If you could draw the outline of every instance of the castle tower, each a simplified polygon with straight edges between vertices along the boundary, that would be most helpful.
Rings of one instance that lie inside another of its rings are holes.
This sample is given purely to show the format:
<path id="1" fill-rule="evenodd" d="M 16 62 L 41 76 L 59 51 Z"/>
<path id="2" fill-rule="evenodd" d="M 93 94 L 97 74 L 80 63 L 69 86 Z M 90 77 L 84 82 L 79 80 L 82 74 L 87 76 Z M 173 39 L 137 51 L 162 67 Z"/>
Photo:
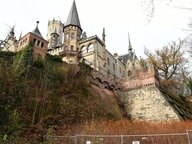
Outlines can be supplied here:
<path id="1" fill-rule="evenodd" d="M 47 49 L 48 43 L 43 37 L 40 32 L 39 28 L 38 27 L 39 22 L 38 20 L 35 28 L 33 31 L 26 34 L 19 40 L 17 51 L 19 51 L 26 47 L 28 44 L 32 42 L 33 44 L 33 57 L 35 61 L 39 59 L 45 60 L 46 55 L 47 53 Z"/>
<path id="2" fill-rule="evenodd" d="M 14 33 L 15 26 L 13 26 L 10 31 L 6 39 L 9 40 L 14 40 L 15 38 L 15 31 Z"/>
<path id="3" fill-rule="evenodd" d="M 59 47 L 59 35 L 56 30 L 56 29 L 55 27 L 55 31 L 51 33 L 49 41 L 49 45 L 48 49 L 50 50 L 51 49 L 55 49 L 58 45 Z"/>
<path id="4" fill-rule="evenodd" d="M 48 48 L 50 49 L 54 49 L 57 46 L 61 46 L 63 43 L 63 28 L 64 26 L 60 20 L 56 20 L 54 19 L 48 22 L 47 42 L 48 41 L 49 43 Z M 55 47 L 53 47 L 54 45 Z"/>
<path id="5" fill-rule="evenodd" d="M 133 77 L 134 76 L 136 76 L 141 69 L 141 67 L 140 62 L 135 53 L 135 50 L 134 52 L 131 44 L 130 36 L 128 33 L 128 51 L 126 65 L 127 78 L 125 79 L 129 79 Z"/>
<path id="6" fill-rule="evenodd" d="M 74 64 L 78 63 L 79 47 L 79 43 L 80 37 L 82 33 L 82 31 L 81 27 L 77 10 L 75 1 L 73 1 L 73 3 L 67 19 L 66 23 L 64 27 L 64 50 L 61 54 L 63 57 L 63 61 L 67 61 L 65 62 L 70 63 Z"/>

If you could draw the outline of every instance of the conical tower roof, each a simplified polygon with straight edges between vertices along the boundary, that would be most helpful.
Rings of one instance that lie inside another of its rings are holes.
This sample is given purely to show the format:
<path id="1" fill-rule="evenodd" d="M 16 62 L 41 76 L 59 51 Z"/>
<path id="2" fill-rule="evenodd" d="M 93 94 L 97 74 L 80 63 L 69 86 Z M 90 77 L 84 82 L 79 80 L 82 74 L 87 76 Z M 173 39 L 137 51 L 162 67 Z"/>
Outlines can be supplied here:
<path id="1" fill-rule="evenodd" d="M 43 37 L 40 32 L 38 27 L 39 21 L 37 21 L 37 25 L 36 28 L 31 32 L 34 34 L 42 38 L 43 38 Z"/>
<path id="2" fill-rule="evenodd" d="M 65 26 L 72 25 L 78 26 L 80 29 L 81 27 L 78 14 L 76 6 L 75 0 L 74 0 L 70 11 L 66 22 Z"/>
<path id="3" fill-rule="evenodd" d="M 128 38 L 129 44 L 128 48 L 129 52 L 131 52 L 133 48 L 132 47 L 130 39 L 130 36 L 128 32 Z"/>

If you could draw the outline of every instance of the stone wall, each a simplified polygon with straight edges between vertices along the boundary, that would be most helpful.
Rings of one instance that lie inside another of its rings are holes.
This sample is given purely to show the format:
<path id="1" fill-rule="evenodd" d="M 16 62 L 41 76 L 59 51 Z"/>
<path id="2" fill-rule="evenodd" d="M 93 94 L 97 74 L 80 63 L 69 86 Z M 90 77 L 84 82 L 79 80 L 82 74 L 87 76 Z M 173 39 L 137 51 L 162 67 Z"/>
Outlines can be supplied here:
<path id="1" fill-rule="evenodd" d="M 158 77 L 153 67 L 146 70 L 142 69 L 140 70 L 136 70 L 132 71 L 135 72 L 130 76 L 129 76 L 127 80 L 122 83 L 122 88 L 127 90 L 130 89 L 134 89 L 139 88 L 144 86 L 155 85 L 153 84 L 158 85 L 159 85 L 159 81 L 157 77 Z"/>
<path id="2" fill-rule="evenodd" d="M 137 89 L 133 90 L 129 90 L 122 92 L 121 93 L 121 100 L 124 104 L 126 110 L 127 116 L 134 120 L 145 120 L 158 121 L 175 120 L 179 120 L 181 119 L 177 113 L 173 108 L 168 102 L 164 96 L 157 88 L 155 85 L 149 85 L 151 86 L 147 86 Z"/>

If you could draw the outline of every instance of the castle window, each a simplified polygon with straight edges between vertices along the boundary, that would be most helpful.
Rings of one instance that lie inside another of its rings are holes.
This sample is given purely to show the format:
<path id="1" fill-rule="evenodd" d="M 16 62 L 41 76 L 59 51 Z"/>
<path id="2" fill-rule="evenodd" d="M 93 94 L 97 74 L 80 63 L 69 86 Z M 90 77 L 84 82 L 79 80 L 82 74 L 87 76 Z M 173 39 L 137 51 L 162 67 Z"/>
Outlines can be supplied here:
<path id="1" fill-rule="evenodd" d="M 36 43 L 36 39 L 33 40 L 34 44 Z"/>
<path id="2" fill-rule="evenodd" d="M 106 67 L 106 63 L 105 64 L 104 62 L 103 67 Z"/>
<path id="3" fill-rule="evenodd" d="M 113 69 L 115 72 L 115 64 L 113 62 Z"/>
<path id="4" fill-rule="evenodd" d="M 71 33 L 71 39 L 75 39 L 75 33 Z"/>
<path id="5" fill-rule="evenodd" d="M 121 74 L 121 67 L 119 67 L 120 72 Z"/>
<path id="6" fill-rule="evenodd" d="M 41 46 L 42 49 L 44 45 L 44 44 L 42 41 Z"/>
<path id="7" fill-rule="evenodd" d="M 69 36 L 68 32 L 65 36 L 65 39 L 68 40 L 69 40 Z"/>
<path id="8" fill-rule="evenodd" d="M 107 58 L 107 64 L 110 65 L 110 60 L 111 59 Z"/>
<path id="9" fill-rule="evenodd" d="M 75 46 L 71 45 L 71 51 L 74 51 L 74 47 Z"/>
<path id="10" fill-rule="evenodd" d="M 40 44 L 40 41 L 38 39 L 37 46 L 41 45 Z"/>
<path id="11" fill-rule="evenodd" d="M 108 68 L 107 74 L 109 75 L 110 74 L 110 70 Z"/>
<path id="12" fill-rule="evenodd" d="M 94 45 L 92 44 L 90 44 L 87 49 L 87 52 L 93 52 L 94 50 Z"/>
<path id="13" fill-rule="evenodd" d="M 131 76 L 131 71 L 129 69 L 128 74 L 128 76 Z"/>
<path id="14" fill-rule="evenodd" d="M 86 47 L 84 45 L 81 49 L 81 53 L 83 54 L 86 53 Z"/>
<path id="15" fill-rule="evenodd" d="M 80 38 L 80 35 L 77 35 L 77 40 L 81 39 Z"/>

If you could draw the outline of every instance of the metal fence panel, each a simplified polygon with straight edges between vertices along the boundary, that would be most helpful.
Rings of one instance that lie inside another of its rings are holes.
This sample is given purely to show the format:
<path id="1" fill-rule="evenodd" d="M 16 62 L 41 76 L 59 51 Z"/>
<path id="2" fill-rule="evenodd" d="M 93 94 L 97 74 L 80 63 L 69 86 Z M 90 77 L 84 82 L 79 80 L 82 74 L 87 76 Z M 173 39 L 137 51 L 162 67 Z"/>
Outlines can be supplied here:
<path id="1" fill-rule="evenodd" d="M 114 136 L 116 135 L 112 136 L 104 136 L 94 135 L 96 136 L 92 135 L 93 136 L 89 135 L 91 136 L 87 135 L 79 135 L 77 141 L 78 139 L 78 144 L 86 144 L 87 141 L 90 141 L 91 143 L 92 144 L 121 144 L 121 137 L 119 136 Z"/>
<path id="2" fill-rule="evenodd" d="M 124 136 L 123 139 L 124 144 L 130 144 L 128 143 L 132 144 L 133 141 L 139 141 L 140 143 L 141 144 L 187 144 L 188 140 L 187 141 L 187 136 L 182 134 L 183 135 L 146 135 L 138 136 L 140 135 L 132 136 Z"/>
<path id="3" fill-rule="evenodd" d="M 147 135 L 149 134 L 143 135 L 84 135 L 66 136 L 47 136 L 46 139 L 47 142 L 51 142 L 55 144 L 133 144 L 137 143 L 142 144 L 192 144 L 192 130 L 187 130 L 186 133 L 181 133 L 163 134 L 153 134 Z"/>
<path id="4" fill-rule="evenodd" d="M 75 143 L 76 137 L 74 136 L 48 136 L 45 138 L 45 142 L 47 143 L 54 144 L 75 144 L 76 142 Z"/>

